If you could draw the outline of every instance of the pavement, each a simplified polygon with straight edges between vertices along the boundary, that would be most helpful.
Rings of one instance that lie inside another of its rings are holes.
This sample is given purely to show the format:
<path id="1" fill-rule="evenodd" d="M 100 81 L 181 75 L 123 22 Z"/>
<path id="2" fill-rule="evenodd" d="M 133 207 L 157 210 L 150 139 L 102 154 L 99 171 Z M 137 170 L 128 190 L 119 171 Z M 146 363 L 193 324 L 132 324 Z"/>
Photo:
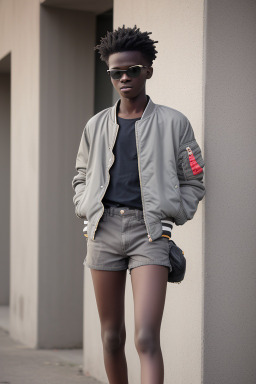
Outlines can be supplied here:
<path id="1" fill-rule="evenodd" d="M 28 347 L 14 340 L 10 337 L 8 329 L 3 328 L 0 324 L 0 384 L 87 384 L 103 384 L 90 376 L 83 373 L 83 355 L 82 350 L 56 350 L 34 349 Z"/>

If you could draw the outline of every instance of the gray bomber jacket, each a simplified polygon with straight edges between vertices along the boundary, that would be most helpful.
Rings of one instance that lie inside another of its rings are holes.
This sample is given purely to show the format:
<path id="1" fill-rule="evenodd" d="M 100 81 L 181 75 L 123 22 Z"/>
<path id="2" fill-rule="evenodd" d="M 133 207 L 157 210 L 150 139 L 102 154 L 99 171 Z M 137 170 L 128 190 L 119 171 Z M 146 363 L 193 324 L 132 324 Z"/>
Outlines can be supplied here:
<path id="1" fill-rule="evenodd" d="M 154 104 L 150 98 L 147 106 L 140 120 L 136 122 L 135 129 L 138 158 L 138 163 L 144 218 L 150 242 L 153 241 L 162 235 L 162 225 L 161 220 L 166 219 L 174 221 L 178 226 L 193 218 L 200 200 L 204 197 L 205 189 L 203 182 L 203 173 L 204 162 L 189 121 L 181 112 L 165 106 Z M 89 237 L 94 240 L 97 227 L 104 210 L 102 200 L 109 183 L 109 171 L 114 161 L 113 149 L 119 128 L 116 118 L 116 112 L 118 101 L 115 105 L 102 111 L 91 118 L 84 128 L 76 160 L 76 167 L 77 173 L 72 182 L 75 193 L 74 200 L 76 216 L 88 220 L 87 232 Z"/>

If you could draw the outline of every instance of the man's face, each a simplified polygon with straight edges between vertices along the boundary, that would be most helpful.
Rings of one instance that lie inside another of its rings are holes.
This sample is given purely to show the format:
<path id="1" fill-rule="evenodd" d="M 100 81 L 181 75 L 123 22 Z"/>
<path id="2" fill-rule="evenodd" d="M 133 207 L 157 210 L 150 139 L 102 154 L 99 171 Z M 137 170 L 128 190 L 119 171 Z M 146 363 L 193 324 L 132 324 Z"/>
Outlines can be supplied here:
<path id="1" fill-rule="evenodd" d="M 149 67 L 149 63 L 147 61 L 139 51 L 127 51 L 115 53 L 109 56 L 109 69 L 118 69 L 125 70 L 132 66 L 137 65 L 143 65 L 149 68 L 142 68 L 140 75 L 137 78 L 129 77 L 125 72 L 120 79 L 111 79 L 112 84 L 122 98 L 132 99 L 146 93 L 145 88 L 146 80 L 150 78 L 153 72 L 153 68 Z"/>

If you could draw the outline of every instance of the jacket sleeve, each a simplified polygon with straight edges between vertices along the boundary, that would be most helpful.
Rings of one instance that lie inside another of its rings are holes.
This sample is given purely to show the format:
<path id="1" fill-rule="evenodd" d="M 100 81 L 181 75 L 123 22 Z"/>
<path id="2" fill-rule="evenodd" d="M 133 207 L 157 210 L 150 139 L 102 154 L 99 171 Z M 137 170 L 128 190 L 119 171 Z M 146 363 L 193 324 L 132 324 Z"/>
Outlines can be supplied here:
<path id="1" fill-rule="evenodd" d="M 193 130 L 189 121 L 187 120 L 185 131 L 181 138 L 179 146 L 177 164 L 177 169 L 181 198 L 181 202 L 180 209 L 175 219 L 176 225 L 182 225 L 188 220 L 192 219 L 197 209 L 199 201 L 202 200 L 205 194 L 205 189 L 203 181 L 204 171 L 203 172 L 204 165 L 204 161 L 202 157 L 201 150 L 195 139 Z"/>
<path id="2" fill-rule="evenodd" d="M 86 132 L 86 127 L 85 127 L 82 135 L 77 155 L 75 168 L 76 168 L 77 173 L 74 177 L 72 181 L 72 186 L 75 192 L 75 194 L 73 198 L 74 203 L 76 209 L 78 205 L 85 189 L 86 181 L 86 177 L 87 165 L 89 153 L 89 144 Z M 77 215 L 77 210 L 76 213 Z"/>

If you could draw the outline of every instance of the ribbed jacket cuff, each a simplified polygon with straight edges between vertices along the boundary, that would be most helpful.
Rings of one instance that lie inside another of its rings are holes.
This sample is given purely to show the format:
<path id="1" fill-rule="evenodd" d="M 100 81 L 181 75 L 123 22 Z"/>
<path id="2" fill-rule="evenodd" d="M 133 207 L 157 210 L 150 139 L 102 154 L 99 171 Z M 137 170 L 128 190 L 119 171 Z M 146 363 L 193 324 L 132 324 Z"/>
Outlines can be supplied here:
<path id="1" fill-rule="evenodd" d="M 83 233 L 85 237 L 88 237 L 87 227 L 88 225 L 88 220 L 84 220 L 85 227 L 83 229 Z"/>
<path id="2" fill-rule="evenodd" d="M 162 226 L 162 236 L 166 237 L 170 239 L 171 238 L 171 234 L 173 227 L 173 221 L 165 219 L 163 219 L 161 220 Z"/>

